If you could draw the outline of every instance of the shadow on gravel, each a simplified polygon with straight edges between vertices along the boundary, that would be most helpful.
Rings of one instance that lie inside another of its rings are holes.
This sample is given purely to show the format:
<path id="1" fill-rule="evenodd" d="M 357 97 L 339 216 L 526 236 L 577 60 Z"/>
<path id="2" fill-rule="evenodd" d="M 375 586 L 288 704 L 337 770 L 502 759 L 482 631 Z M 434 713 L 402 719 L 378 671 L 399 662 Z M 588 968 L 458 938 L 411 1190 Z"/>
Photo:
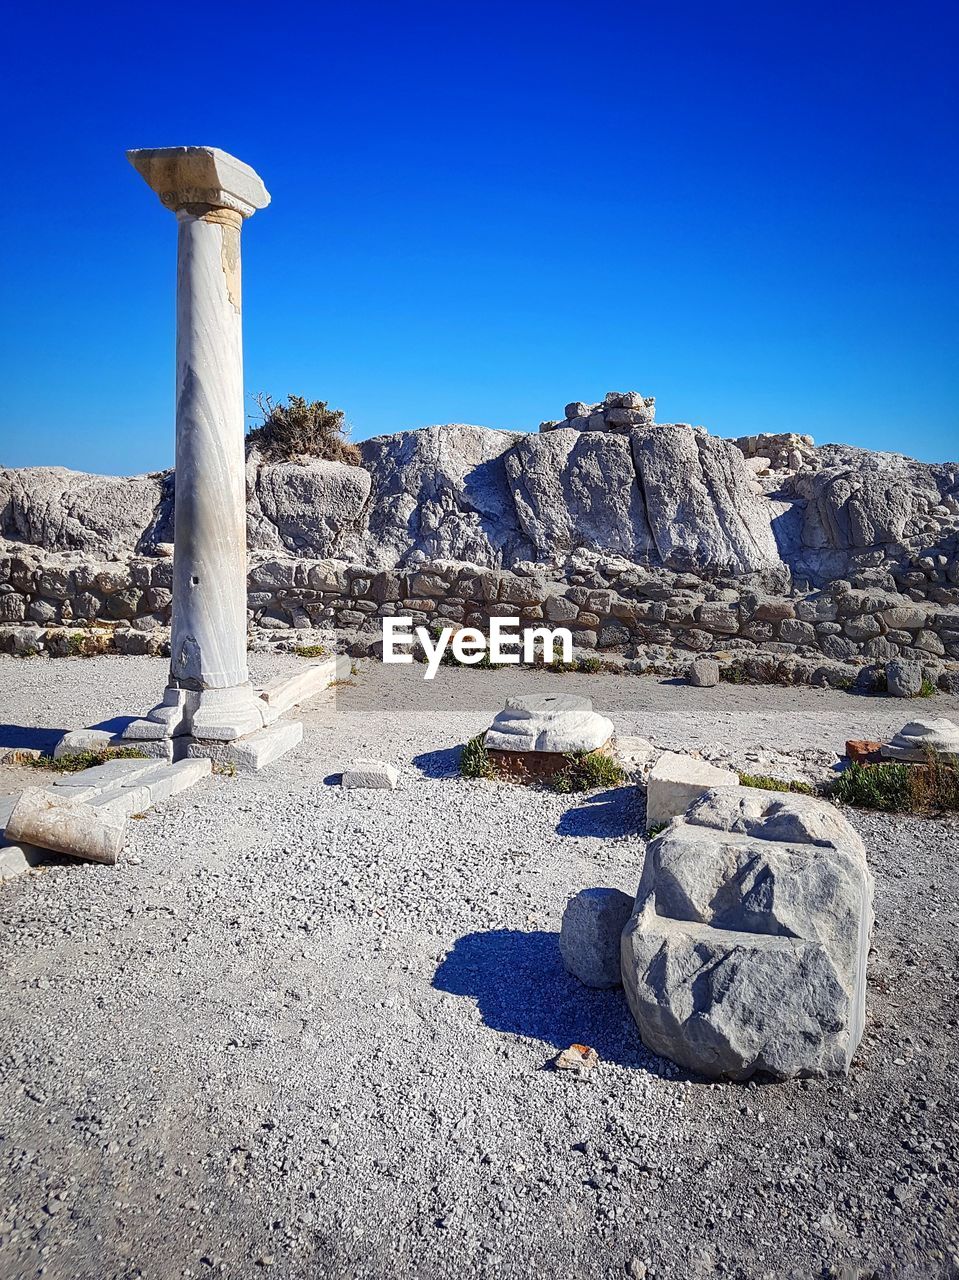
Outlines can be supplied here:
<path id="1" fill-rule="evenodd" d="M 424 776 L 434 779 L 446 779 L 460 776 L 460 765 L 461 745 L 423 753 L 414 757 L 412 762 Z"/>
<path id="2" fill-rule="evenodd" d="M 0 748 L 35 749 L 39 750 L 44 754 L 50 754 L 57 743 L 67 730 L 63 729 L 48 729 L 8 724 L 1 724 L 0 729 Z"/>
<path id="3" fill-rule="evenodd" d="M 621 990 L 599 991 L 585 987 L 567 973 L 560 957 L 557 933 L 542 931 L 501 930 L 468 934 L 459 939 L 437 969 L 433 982 L 434 989 L 476 1000 L 485 1025 L 497 1031 L 543 1041 L 555 1051 L 578 1042 L 594 1047 L 603 1060 L 659 1073 L 660 1060 L 648 1052 L 642 1044 Z"/>
<path id="4" fill-rule="evenodd" d="M 644 829 L 644 799 L 637 787 L 630 785 L 592 794 L 583 802 L 564 812 L 556 828 L 558 835 L 572 837 L 620 837 L 632 834 L 641 837 Z"/>

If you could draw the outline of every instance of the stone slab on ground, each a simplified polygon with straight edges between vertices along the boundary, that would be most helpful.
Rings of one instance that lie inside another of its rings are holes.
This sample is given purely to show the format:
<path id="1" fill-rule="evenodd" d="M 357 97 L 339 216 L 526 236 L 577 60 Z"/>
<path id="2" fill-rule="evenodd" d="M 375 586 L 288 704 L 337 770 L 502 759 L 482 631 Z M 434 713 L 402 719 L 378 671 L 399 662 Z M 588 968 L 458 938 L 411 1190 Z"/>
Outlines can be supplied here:
<path id="1" fill-rule="evenodd" d="M 563 914 L 559 942 L 562 959 L 567 970 L 583 984 L 595 988 L 611 988 L 621 985 L 621 935 L 632 913 L 634 901 L 629 895 L 615 888 L 591 888 L 580 891 L 569 900 Z"/>
<path id="2" fill-rule="evenodd" d="M 398 782 L 398 772 L 395 767 L 388 763 L 380 760 L 359 758 L 342 774 L 342 786 L 349 789 L 356 788 L 383 789 L 395 790 Z"/>
<path id="3" fill-rule="evenodd" d="M 225 742 L 190 739 L 187 749 L 187 758 L 191 760 L 206 758 L 217 766 L 234 768 L 238 773 L 257 772 L 271 764 L 294 748 L 303 740 L 303 726 L 301 721 L 278 721 L 244 737 Z"/>
<path id="4" fill-rule="evenodd" d="M 650 741 L 640 736 L 616 734 L 612 742 L 613 753 L 616 760 L 627 774 L 640 777 L 645 776 L 648 772 L 656 753 L 656 749 Z"/>
<path id="5" fill-rule="evenodd" d="M 485 736 L 485 746 L 489 749 L 508 751 L 575 752 L 595 750 L 605 745 L 613 734 L 613 722 L 593 711 L 591 699 L 566 695 L 530 696 L 508 698 L 505 706 L 495 717 Z"/>
<path id="6" fill-rule="evenodd" d="M 810 797 L 726 787 L 707 792 L 681 821 L 673 823 L 649 845 L 634 911 L 622 939 L 622 970 L 627 999 L 645 1044 L 657 1053 L 704 1075 L 742 1079 L 758 1071 L 780 1076 L 845 1074 L 861 1038 L 865 1021 L 866 963 L 870 945 L 873 885 L 862 840 L 839 811 L 826 802 Z"/>
<path id="7" fill-rule="evenodd" d="M 46 850 L 39 849 L 27 844 L 3 843 L 0 847 L 0 882 L 13 878 L 27 871 L 50 862 L 55 856 Z"/>
<path id="8" fill-rule="evenodd" d="M 719 768 L 693 756 L 665 751 L 656 761 L 649 775 L 646 794 L 646 829 L 652 830 L 685 813 L 690 804 L 713 787 L 739 786 L 739 777 L 737 773 Z"/>
<path id="9" fill-rule="evenodd" d="M 351 659 L 345 655 L 336 655 L 311 664 L 301 672 L 272 681 L 259 691 L 259 698 L 280 716 L 293 707 L 326 690 L 334 681 L 347 678 L 351 669 Z"/>

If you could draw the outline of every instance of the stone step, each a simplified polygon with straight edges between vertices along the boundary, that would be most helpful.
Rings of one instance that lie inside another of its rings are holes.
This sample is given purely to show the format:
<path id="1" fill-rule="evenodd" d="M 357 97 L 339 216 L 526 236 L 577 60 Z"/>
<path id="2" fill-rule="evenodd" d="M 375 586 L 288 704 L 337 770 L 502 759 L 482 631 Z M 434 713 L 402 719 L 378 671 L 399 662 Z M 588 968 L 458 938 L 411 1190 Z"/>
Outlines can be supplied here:
<path id="1" fill-rule="evenodd" d="M 351 658 L 340 654 L 312 664 L 291 676 L 278 678 L 265 686 L 259 693 L 261 700 L 278 715 L 282 715 L 294 706 L 315 696 L 329 687 L 334 681 L 347 678 L 351 670 Z"/>

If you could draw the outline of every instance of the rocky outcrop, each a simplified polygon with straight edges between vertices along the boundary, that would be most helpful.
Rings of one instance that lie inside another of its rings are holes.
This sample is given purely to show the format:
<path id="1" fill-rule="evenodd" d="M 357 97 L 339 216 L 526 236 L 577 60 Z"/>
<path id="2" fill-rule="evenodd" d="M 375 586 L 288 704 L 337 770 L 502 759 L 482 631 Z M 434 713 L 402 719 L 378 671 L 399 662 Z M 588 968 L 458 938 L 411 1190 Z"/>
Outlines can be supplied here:
<path id="1" fill-rule="evenodd" d="M 370 494 L 372 477 L 366 469 L 337 462 L 316 460 L 304 465 L 296 462 L 264 463 L 254 457 L 247 464 L 247 522 L 249 547 L 259 550 L 286 550 L 321 558 L 338 555 L 346 538 L 360 522 Z"/>
<path id="2" fill-rule="evenodd" d="M 531 558 L 532 548 L 519 524 L 506 477 L 504 456 L 517 442 L 517 434 L 477 426 L 453 425 L 428 427 L 362 441 L 363 464 L 373 476 L 372 491 L 366 517 L 352 544 L 354 556 L 379 567 L 392 567 L 429 559 L 457 560 L 495 568 Z"/>
<path id="3" fill-rule="evenodd" d="M 824 801 L 728 786 L 708 793 L 649 845 L 634 911 L 622 939 L 622 974 L 628 1002 L 645 1044 L 657 1053 L 703 1075 L 743 1079 L 758 1071 L 781 1077 L 846 1073 L 864 1027 L 866 963 L 871 933 L 873 884 L 861 839 L 840 813 Z"/>
<path id="4" fill-rule="evenodd" d="M 814 444 L 810 437 L 788 433 L 721 440 L 687 424 L 655 425 L 653 397 L 611 392 L 601 404 L 570 403 L 562 420 L 534 435 L 453 424 L 378 437 L 361 443 L 362 467 L 307 459 L 270 464 L 251 451 L 247 472 L 251 620 L 266 628 L 336 627 L 373 638 L 383 613 L 402 611 L 419 623 L 485 624 L 498 613 L 571 626 L 577 647 L 598 649 L 638 663 L 676 663 L 675 653 L 715 652 L 757 678 L 792 678 L 799 670 L 823 682 L 851 682 L 863 666 L 901 660 L 921 667 L 921 679 L 952 688 L 959 647 L 959 465 L 925 465 L 896 455 Z M 0 624 L 58 627 L 99 619 L 145 632 L 166 626 L 169 614 L 168 562 L 141 563 L 170 552 L 175 494 L 173 473 L 125 478 L 91 476 L 58 467 L 0 472 Z"/>
<path id="5" fill-rule="evenodd" d="M 150 549 L 153 543 L 172 536 L 172 487 L 168 473 L 123 477 L 97 476 L 58 467 L 0 469 L 0 533 L 4 538 L 52 551 L 79 551 L 105 556 Z"/>

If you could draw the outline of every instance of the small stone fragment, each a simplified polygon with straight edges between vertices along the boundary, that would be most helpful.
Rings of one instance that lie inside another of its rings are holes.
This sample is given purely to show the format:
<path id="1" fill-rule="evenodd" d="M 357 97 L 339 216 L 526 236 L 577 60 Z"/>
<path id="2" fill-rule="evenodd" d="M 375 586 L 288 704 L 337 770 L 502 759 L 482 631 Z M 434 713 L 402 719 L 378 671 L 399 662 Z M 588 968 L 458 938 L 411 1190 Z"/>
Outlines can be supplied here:
<path id="1" fill-rule="evenodd" d="M 847 740 L 845 746 L 845 755 L 850 761 L 861 764 L 878 762 L 881 756 L 881 742 L 869 740 Z"/>
<path id="2" fill-rule="evenodd" d="M 398 778 L 398 773 L 395 767 L 381 760 L 369 759 L 358 759 L 342 775 L 341 785 L 345 788 L 396 789 Z"/>
<path id="3" fill-rule="evenodd" d="M 586 1080 L 599 1062 L 599 1056 L 594 1048 L 584 1045 L 575 1043 L 560 1052 L 554 1060 L 554 1066 L 556 1070 L 570 1073 L 573 1079 L 580 1080 Z"/>

